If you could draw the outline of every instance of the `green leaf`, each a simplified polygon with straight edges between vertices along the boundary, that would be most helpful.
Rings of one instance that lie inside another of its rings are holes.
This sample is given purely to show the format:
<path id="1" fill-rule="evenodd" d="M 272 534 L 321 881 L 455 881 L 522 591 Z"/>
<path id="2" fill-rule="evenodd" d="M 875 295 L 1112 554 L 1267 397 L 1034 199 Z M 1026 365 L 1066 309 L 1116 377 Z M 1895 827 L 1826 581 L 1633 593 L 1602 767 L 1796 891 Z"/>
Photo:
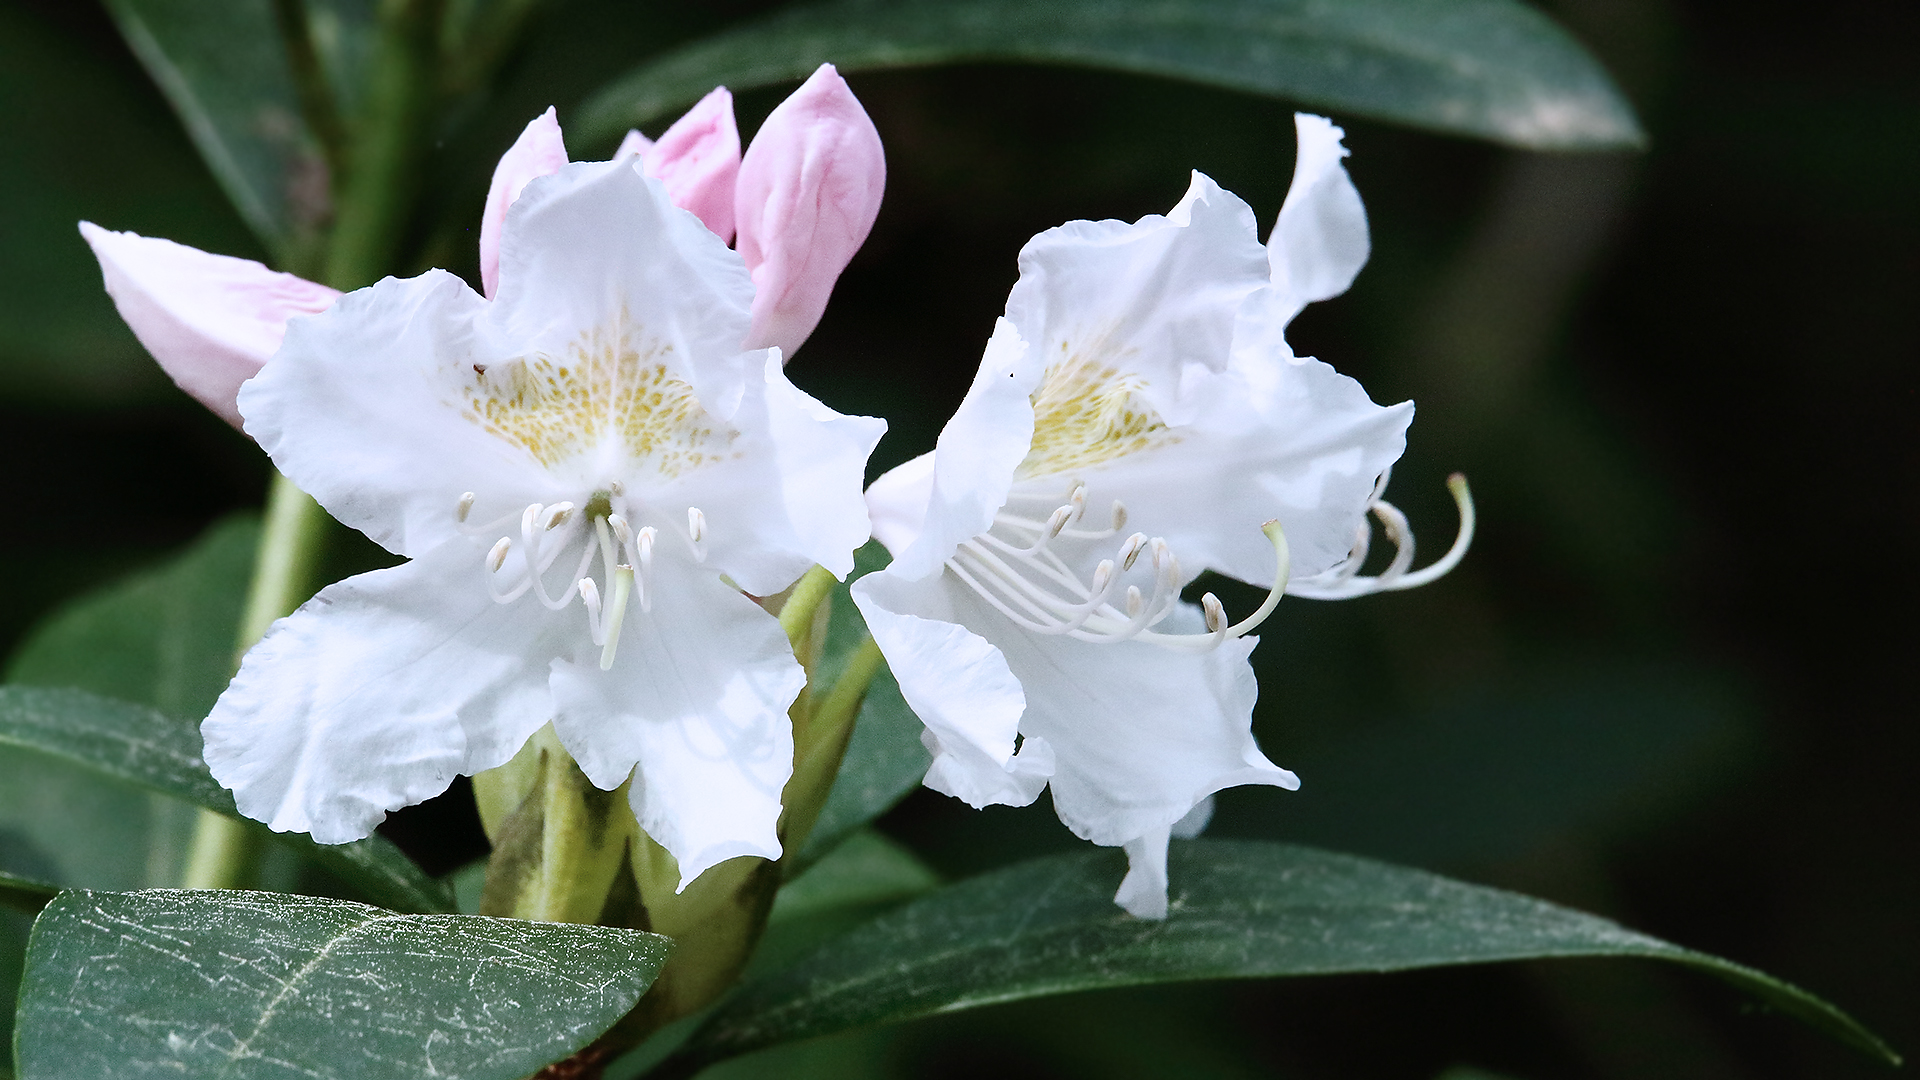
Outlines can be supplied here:
<path id="1" fill-rule="evenodd" d="M 61 891 L 59 887 L 45 882 L 0 871 L 0 904 L 30 914 L 38 911 Z"/>
<path id="2" fill-rule="evenodd" d="M 1112 904 L 1125 862 L 1118 851 L 1095 850 L 1034 860 L 941 889 L 852 931 L 784 971 L 749 984 L 720 1007 L 679 1051 L 679 1064 L 696 1065 L 770 1045 L 845 1029 L 1045 994 L 1104 987 L 1203 979 L 1394 971 L 1447 965 L 1565 957 L 1641 957 L 1671 961 L 1708 972 L 1860 1049 L 1897 1063 L 1898 1057 L 1872 1033 L 1826 1002 L 1758 971 L 1628 930 L 1612 922 L 1519 895 L 1374 861 L 1287 845 L 1246 842 L 1176 842 L 1170 855 L 1171 913 L 1163 922 L 1136 920 Z"/>
<path id="3" fill-rule="evenodd" d="M 259 529 L 256 515 L 232 516 L 210 528 L 184 552 L 157 569 L 130 577 L 68 604 L 38 626 L 10 660 L 5 681 L 41 686 L 75 687 L 122 700 L 147 705 L 184 721 L 195 722 L 207 715 L 232 674 L 238 628 L 252 571 Z"/>
<path id="4" fill-rule="evenodd" d="M 75 227 L 85 217 L 111 229 L 130 229 L 212 250 L 250 256 L 258 253 L 250 237 L 140 71 L 119 63 L 116 43 L 90 41 L 31 9 L 51 10 L 44 5 L 0 6 L 0 99 L 16 105 L 0 112 L 0 144 L 7 147 L 7 166 L 0 176 L 0 297 L 0 367 L 6 373 L 0 391 L 6 398 L 100 404 L 187 399 L 175 389 L 120 321 L 101 283 L 100 269 Z"/>
<path id="5" fill-rule="evenodd" d="M 662 936 L 615 928 L 454 915 L 398 915 L 361 904 L 272 893 L 160 890 L 120 893 L 73 890 L 51 902 L 35 924 L 23 979 L 15 1049 L 21 1074 L 40 1080 L 104 1080 L 161 1075 L 217 1076 L 231 1080 L 291 1076 L 369 1080 L 454 1076 L 469 1080 L 516 1080 L 579 1050 L 628 1011 L 652 982 L 672 945 Z"/>
<path id="6" fill-rule="evenodd" d="M 781 888 L 776 897 L 765 932 L 750 962 L 748 978 L 779 969 L 828 939 L 938 886 L 941 878 L 911 850 L 872 829 L 859 829 L 815 864 Z"/>
<path id="7" fill-rule="evenodd" d="M 142 706 L 116 701 L 77 690 L 0 686 L 0 747 L 12 746 L 50 755 L 124 782 L 145 787 L 239 819 L 231 795 L 212 778 L 202 758 L 198 727 Z M 404 912 L 453 911 L 450 888 L 425 876 L 398 848 L 377 835 L 348 845 L 318 845 L 302 834 L 276 834 L 277 838 L 364 892 L 369 899 Z"/>
<path id="8" fill-rule="evenodd" d="M 626 127 L 656 120 L 722 83 L 738 90 L 799 79 L 827 61 L 846 71 L 1005 61 L 1096 67 L 1177 78 L 1299 101 L 1310 106 L 1537 149 L 1578 149 L 1639 145 L 1644 138 L 1630 108 L 1596 60 L 1546 17 L 1518 0 L 1062 0 L 832 0 L 795 7 L 651 58 L 591 98 L 572 127 L 589 145 L 611 144 Z"/>
<path id="9" fill-rule="evenodd" d="M 273 4 L 256 0 L 107 0 L 107 6 L 128 43 L 178 114 L 196 146 L 244 220 L 283 265 L 290 259 L 296 241 L 327 217 L 327 169 L 320 146 L 306 123 Z M 339 69 L 324 76 L 332 88 L 354 88 L 363 82 L 352 65 L 365 56 L 366 5 L 340 2 L 318 5 L 318 17 L 308 17 L 317 51 Z"/>

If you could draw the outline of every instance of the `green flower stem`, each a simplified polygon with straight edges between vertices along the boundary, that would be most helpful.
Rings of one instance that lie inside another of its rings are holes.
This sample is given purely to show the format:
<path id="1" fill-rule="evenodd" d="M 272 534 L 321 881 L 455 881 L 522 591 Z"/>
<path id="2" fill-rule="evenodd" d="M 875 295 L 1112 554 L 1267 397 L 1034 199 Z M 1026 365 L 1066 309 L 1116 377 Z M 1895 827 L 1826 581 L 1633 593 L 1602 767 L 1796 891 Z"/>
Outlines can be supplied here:
<path id="1" fill-rule="evenodd" d="M 785 790 L 781 835 L 783 852 L 797 853 L 804 845 L 823 808 L 846 751 L 852 728 L 869 688 L 883 661 L 879 648 L 869 634 L 853 652 L 838 679 L 825 694 L 815 698 L 803 732 L 796 732 L 795 768 Z"/>
<path id="2" fill-rule="evenodd" d="M 315 567 L 328 518 L 316 503 L 283 476 L 275 475 L 252 578 L 237 637 L 235 668 L 246 651 L 263 636 L 273 621 L 288 614 L 312 593 Z M 234 888 L 248 883 L 264 837 L 259 827 L 204 809 L 198 816 L 183 879 L 184 887 L 201 889 Z"/>
<path id="3" fill-rule="evenodd" d="M 439 36 L 445 0 L 382 0 L 379 9 L 379 32 L 364 111 L 348 150 L 351 171 L 336 191 L 336 222 L 326 262 L 325 283 L 345 291 L 370 285 L 391 268 L 415 194 L 426 126 L 436 100 Z"/>
<path id="4" fill-rule="evenodd" d="M 324 281 L 346 291 L 372 283 L 390 266 L 411 201 L 422 132 L 433 101 L 438 38 L 444 0 L 382 0 L 373 74 L 365 108 L 348 149 L 333 156 L 353 161 L 350 174 L 335 177 L 338 220 L 328 248 Z M 253 578 L 239 630 L 238 653 L 243 655 L 275 620 L 286 615 L 309 596 L 327 517 L 318 505 L 283 476 L 274 477 Z M 256 826 L 203 810 L 196 825 L 183 884 L 190 888 L 230 888 L 247 882 L 256 861 L 262 834 Z M 293 52 L 290 61 L 299 70 L 304 26 L 304 5 L 282 4 L 279 14 Z M 295 71 L 311 78 L 317 71 Z"/>

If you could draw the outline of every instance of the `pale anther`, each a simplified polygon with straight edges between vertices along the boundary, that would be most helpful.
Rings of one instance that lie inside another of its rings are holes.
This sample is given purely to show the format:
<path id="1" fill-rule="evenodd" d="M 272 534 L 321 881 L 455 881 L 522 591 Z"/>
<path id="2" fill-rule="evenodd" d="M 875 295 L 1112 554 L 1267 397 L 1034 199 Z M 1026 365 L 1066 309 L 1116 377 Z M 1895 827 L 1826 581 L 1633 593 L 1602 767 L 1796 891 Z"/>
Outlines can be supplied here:
<path id="1" fill-rule="evenodd" d="M 1128 519 L 1128 512 L 1122 501 L 1115 499 L 1112 504 L 1111 517 L 1111 529 L 1116 533 L 1125 527 Z"/>
<path id="2" fill-rule="evenodd" d="M 1128 537 L 1119 550 L 1117 557 L 1123 570 L 1131 570 L 1143 549 L 1147 546 L 1148 538 L 1143 534 L 1137 532 Z"/>
<path id="3" fill-rule="evenodd" d="M 632 542 L 633 532 L 627 521 L 620 514 L 610 514 L 606 519 L 612 531 L 614 537 L 623 548 Z"/>
<path id="4" fill-rule="evenodd" d="M 1075 515 L 1075 507 L 1071 505 L 1063 505 L 1056 509 L 1047 522 L 1045 537 L 1050 540 L 1056 538 Z"/>
<path id="5" fill-rule="evenodd" d="M 557 527 L 567 519 L 574 509 L 574 505 L 570 502 L 562 502 L 548 508 L 544 528 L 549 531 Z"/>
<path id="6" fill-rule="evenodd" d="M 457 504 L 456 517 L 458 522 L 464 523 L 467 519 L 477 498 L 476 493 L 470 491 L 462 494 Z"/>
<path id="7" fill-rule="evenodd" d="M 487 562 L 490 571 L 496 573 L 500 571 L 511 550 L 512 542 L 509 537 L 501 537 L 493 546 L 488 555 Z"/>
<path id="8" fill-rule="evenodd" d="M 1207 629 L 1212 633 L 1219 634 L 1224 633 L 1227 628 L 1226 614 L 1223 606 L 1215 594 L 1208 592 L 1202 598 L 1202 603 Z"/>
<path id="9" fill-rule="evenodd" d="M 687 513 L 689 538 L 697 544 L 705 539 L 706 524 L 703 512 L 698 507 L 689 507 Z"/>

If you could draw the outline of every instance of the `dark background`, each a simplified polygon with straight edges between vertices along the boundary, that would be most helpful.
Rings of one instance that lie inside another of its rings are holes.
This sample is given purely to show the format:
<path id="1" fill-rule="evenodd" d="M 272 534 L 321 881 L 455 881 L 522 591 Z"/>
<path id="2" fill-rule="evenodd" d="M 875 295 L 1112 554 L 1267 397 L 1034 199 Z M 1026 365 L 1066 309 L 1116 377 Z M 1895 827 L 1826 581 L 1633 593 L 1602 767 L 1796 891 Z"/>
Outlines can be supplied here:
<path id="1" fill-rule="evenodd" d="M 1308 310 L 1293 327 L 1296 347 L 1360 378 L 1380 402 L 1414 398 L 1420 410 L 1391 494 L 1410 514 L 1430 558 L 1454 528 L 1441 478 L 1458 468 L 1474 479 L 1482 533 L 1464 568 L 1427 590 L 1332 605 L 1290 600 L 1262 633 L 1259 733 L 1270 757 L 1302 774 L 1302 792 L 1242 791 L 1223 797 L 1214 833 L 1299 840 L 1401 861 L 1575 905 L 1772 972 L 1836 1001 L 1907 1053 L 1920 1050 L 1920 897 L 1911 684 L 1913 428 L 1920 322 L 1920 9 L 1909 3 L 1572 0 L 1552 8 L 1615 72 L 1652 135 L 1646 153 L 1536 156 L 1339 116 L 1373 225 L 1374 258 L 1349 295 Z M 259 504 L 267 474 L 259 453 L 161 379 L 111 313 L 75 218 L 259 258 L 156 91 L 91 4 L 0 5 L 0 372 L 2 644 L 69 597 L 165 555 L 225 512 Z M 736 1075 L 1428 1078 L 1462 1065 L 1523 1077 L 1873 1077 L 1882 1068 L 1698 975 L 1640 962 L 1571 962 L 1102 993 L 1011 1005 L 807 1045 L 729 1066 Z M 1197 167 L 1248 200 L 1269 228 L 1292 169 L 1291 105 L 1160 81 L 1077 71 L 977 67 L 851 77 L 886 141 L 891 177 L 879 224 L 790 373 L 832 406 L 889 417 L 880 468 L 924 451 L 964 390 L 1027 236 L 1065 220 L 1163 213 Z M 665 6 L 577 2 L 558 5 L 514 64 L 506 87 L 439 142 L 427 168 L 428 222 L 472 221 L 494 157 L 539 107 L 570 104 L 642 53 L 763 4 Z M 881 823 L 953 875 L 1076 844 L 1044 806 L 979 813 L 921 791 Z M 474 274 L 470 231 L 423 228 L 412 260 Z M 416 830 L 450 851 L 475 842 L 455 805 Z M 740 95 L 742 130 L 750 133 L 785 89 Z"/>

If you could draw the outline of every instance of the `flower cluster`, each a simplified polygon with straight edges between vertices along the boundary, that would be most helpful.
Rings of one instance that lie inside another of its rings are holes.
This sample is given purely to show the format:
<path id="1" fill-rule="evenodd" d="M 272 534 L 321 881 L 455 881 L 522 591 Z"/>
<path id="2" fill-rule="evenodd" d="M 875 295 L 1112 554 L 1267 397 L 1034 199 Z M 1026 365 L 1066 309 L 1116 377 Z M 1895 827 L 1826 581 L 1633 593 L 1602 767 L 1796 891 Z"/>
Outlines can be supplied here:
<path id="1" fill-rule="evenodd" d="M 871 533 L 895 558 L 852 591 L 935 756 L 925 784 L 976 805 L 1030 803 L 1049 787 L 1059 816 L 1078 835 L 1130 855 L 1117 903 L 1143 918 L 1166 914 L 1168 837 L 1203 827 L 1214 791 L 1239 784 L 1298 786 L 1254 744 L 1251 635 L 1285 593 L 1333 598 L 1430 581 L 1464 552 L 1472 518 L 1446 559 L 1416 574 L 1404 518 L 1380 497 L 1413 408 L 1376 406 L 1357 382 L 1289 349 L 1286 326 L 1306 304 L 1343 292 L 1369 255 L 1365 212 L 1344 168 L 1340 129 L 1300 115 L 1298 166 L 1283 210 L 1264 246 L 1248 206 L 1200 174 L 1172 212 L 1131 223 L 1076 221 L 1034 237 L 970 391 L 930 452 L 861 489 L 883 422 L 838 414 L 789 383 L 782 366 L 817 325 L 835 282 L 873 225 L 885 172 L 877 133 L 838 75 L 825 66 L 772 114 L 743 156 L 725 89 L 712 92 L 655 142 L 633 132 L 610 161 L 570 163 L 553 110 L 531 122 L 497 167 L 480 227 L 480 293 L 444 270 L 341 294 L 252 263 L 82 224 L 122 315 L 179 385 L 250 434 L 288 477 L 334 515 L 408 561 L 331 585 L 263 638 L 203 725 L 208 763 L 248 816 L 333 844 L 367 835 L 387 813 L 507 761 L 547 723 L 593 785 L 627 789 L 636 821 L 677 860 L 681 887 L 726 858 L 780 856 L 779 818 L 795 752 L 788 711 L 807 678 L 778 622 L 755 598 L 781 593 L 815 564 L 842 578 Z M 1266 603 L 1236 623 L 1210 593 L 1194 604 L 1182 592 L 1204 570 L 1268 588 Z M 1371 513 L 1401 549 L 1383 574 L 1363 577 Z"/>

